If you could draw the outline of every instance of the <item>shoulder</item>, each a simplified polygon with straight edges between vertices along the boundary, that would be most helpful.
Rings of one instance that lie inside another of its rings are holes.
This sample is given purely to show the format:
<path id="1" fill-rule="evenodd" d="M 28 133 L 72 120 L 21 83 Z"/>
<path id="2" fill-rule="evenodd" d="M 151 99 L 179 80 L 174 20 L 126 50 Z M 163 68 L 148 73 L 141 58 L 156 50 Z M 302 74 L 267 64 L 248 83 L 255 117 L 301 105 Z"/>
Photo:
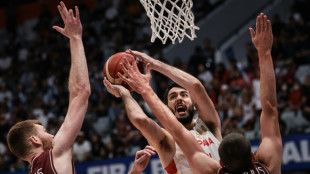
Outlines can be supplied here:
<path id="1" fill-rule="evenodd" d="M 36 156 L 32 159 L 32 164 L 38 163 L 41 159 L 44 159 L 50 156 L 48 155 L 51 153 L 52 149 L 48 149 L 50 150 L 46 150 L 44 151 L 40 154 Z"/>
<path id="2" fill-rule="evenodd" d="M 50 150 L 46 150 L 39 155 L 33 158 L 31 166 L 31 172 L 29 173 L 34 173 L 32 172 L 38 173 L 39 170 L 40 172 L 52 170 L 56 173 L 53 166 L 52 157 L 52 149 L 48 149 Z"/>
<path id="3" fill-rule="evenodd" d="M 267 174 L 271 174 L 270 173 L 268 169 L 265 164 L 264 164 L 260 162 L 254 162 L 254 168 L 258 170 L 259 171 L 263 172 Z"/>
<path id="4" fill-rule="evenodd" d="M 225 169 L 227 168 L 221 167 L 220 167 L 217 172 L 216 174 L 229 174 L 229 172 Z"/>

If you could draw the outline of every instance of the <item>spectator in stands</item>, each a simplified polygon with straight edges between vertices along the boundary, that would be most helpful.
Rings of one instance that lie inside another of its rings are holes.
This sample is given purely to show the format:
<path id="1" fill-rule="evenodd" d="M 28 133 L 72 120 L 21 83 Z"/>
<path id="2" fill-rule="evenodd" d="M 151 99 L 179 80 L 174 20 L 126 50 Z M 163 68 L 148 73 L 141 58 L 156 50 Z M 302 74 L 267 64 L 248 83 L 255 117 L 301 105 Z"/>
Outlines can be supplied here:
<path id="1" fill-rule="evenodd" d="M 205 56 L 203 51 L 201 47 L 200 46 L 196 46 L 194 53 L 192 54 L 188 63 L 189 71 L 189 72 L 195 76 L 197 76 L 199 72 L 198 71 L 198 66 L 201 64 L 205 66 L 206 60 L 206 56 Z"/>
<path id="2" fill-rule="evenodd" d="M 299 110 L 302 103 L 302 88 L 300 82 L 296 79 L 293 85 L 289 95 L 289 102 L 291 109 L 297 112 L 297 110 Z"/>
<path id="3" fill-rule="evenodd" d="M 215 51 L 213 47 L 211 45 L 211 40 L 208 38 L 204 39 L 204 40 L 202 49 L 204 54 L 206 58 L 205 63 L 206 68 L 210 71 L 213 72 L 215 67 Z"/>
<path id="4" fill-rule="evenodd" d="M 302 104 L 302 112 L 304 117 L 310 122 L 310 76 L 307 76 L 305 80 L 305 82 L 303 88 L 303 92 L 302 97 L 303 95 Z"/>
<path id="5" fill-rule="evenodd" d="M 278 109 L 280 114 L 281 116 L 281 114 L 284 110 L 288 109 L 289 103 L 289 88 L 288 84 L 284 82 L 285 83 L 280 83 L 279 85 L 280 87 L 278 88 L 280 88 L 277 93 L 278 107 Z"/>
<path id="6" fill-rule="evenodd" d="M 79 162 L 83 162 L 87 161 L 91 159 L 91 155 L 92 147 L 90 142 L 86 139 L 85 138 L 85 133 L 82 131 L 80 131 L 76 139 L 76 142 L 74 142 L 73 147 L 73 153 L 75 161 Z"/>
<path id="7" fill-rule="evenodd" d="M 252 130 L 254 128 L 255 116 L 256 111 L 255 110 L 255 106 L 252 97 L 252 93 L 246 88 L 244 88 L 242 96 L 242 103 L 243 117 L 242 121 L 245 127 L 246 125 L 247 129 L 248 130 Z"/>
<path id="8" fill-rule="evenodd" d="M 0 155 L 0 172 L 5 172 L 9 171 L 9 165 L 7 161 L 5 161 L 4 156 Z"/>

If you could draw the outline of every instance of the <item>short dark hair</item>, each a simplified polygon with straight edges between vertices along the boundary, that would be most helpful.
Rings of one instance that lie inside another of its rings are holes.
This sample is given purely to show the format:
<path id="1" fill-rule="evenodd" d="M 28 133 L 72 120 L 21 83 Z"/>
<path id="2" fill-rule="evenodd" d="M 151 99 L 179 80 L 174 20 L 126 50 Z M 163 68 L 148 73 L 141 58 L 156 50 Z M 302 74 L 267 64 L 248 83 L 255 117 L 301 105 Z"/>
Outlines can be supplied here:
<path id="1" fill-rule="evenodd" d="M 170 84 L 166 89 L 163 96 L 164 103 L 167 105 L 168 103 L 168 94 L 171 89 L 175 87 L 177 87 L 185 89 L 185 88 L 174 82 Z"/>
<path id="2" fill-rule="evenodd" d="M 11 152 L 19 158 L 25 159 L 30 152 L 31 150 L 31 146 L 29 141 L 29 137 L 37 134 L 37 129 L 35 128 L 35 124 L 39 125 L 43 125 L 42 124 L 39 120 L 26 120 L 17 123 L 10 129 L 7 136 L 7 140 L 8 146 Z"/>
<path id="3" fill-rule="evenodd" d="M 223 163 L 225 168 L 230 172 L 235 173 L 241 173 L 247 170 L 248 169 L 252 166 L 251 151 L 251 146 L 249 140 L 245 138 L 242 134 L 234 132 L 225 136 L 220 144 L 219 149 L 218 148 L 220 158 Z"/>

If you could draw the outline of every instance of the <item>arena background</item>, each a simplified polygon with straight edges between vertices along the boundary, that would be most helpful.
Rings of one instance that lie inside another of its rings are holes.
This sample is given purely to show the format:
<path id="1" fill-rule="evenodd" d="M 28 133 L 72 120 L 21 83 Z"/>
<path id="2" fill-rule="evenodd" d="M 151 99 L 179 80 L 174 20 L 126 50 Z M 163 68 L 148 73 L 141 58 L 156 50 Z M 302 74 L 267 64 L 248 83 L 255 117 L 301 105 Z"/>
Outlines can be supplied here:
<path id="1" fill-rule="evenodd" d="M 258 1 L 240 0 L 194 0 L 193 10 L 195 17 L 195 22 L 200 28 L 194 41 L 185 38 L 182 43 L 162 45 L 158 38 L 154 43 L 150 42 L 151 33 L 149 20 L 143 8 L 138 0 L 63 0 L 69 7 L 79 5 L 83 30 L 83 38 L 88 64 L 92 90 L 88 109 L 84 124 L 75 144 L 76 166 L 78 173 L 99 174 L 124 174 L 130 169 L 136 151 L 145 147 L 147 142 L 128 120 L 121 100 L 109 95 L 102 83 L 102 68 L 105 61 L 114 53 L 130 49 L 146 52 L 154 57 L 193 74 L 203 82 L 221 117 L 223 136 L 232 131 L 241 131 L 251 140 L 253 151 L 257 148 L 260 135 L 259 126 L 259 83 L 257 75 L 257 55 L 250 39 L 249 26 L 254 27 L 256 16 L 263 11 L 271 20 L 273 26 L 274 42 L 272 53 L 276 72 L 278 105 L 281 131 L 283 138 L 283 174 L 305 174 L 310 173 L 310 43 L 310 31 L 310 1 L 302 0 L 262 0 Z M 28 119 L 40 119 L 50 133 L 55 133 L 62 122 L 66 112 L 68 100 L 67 79 L 69 73 L 70 57 L 68 40 L 52 29 L 52 25 L 62 25 L 57 9 L 58 0 L 13 0 L 0 2 L 0 173 L 26 173 L 30 167 L 24 162 L 15 158 L 8 150 L 5 138 L 10 127 L 18 121 Z M 157 73 L 152 72 L 153 77 L 152 86 L 160 97 L 170 80 Z M 155 155 L 145 173 L 164 173 L 159 161 Z M 155 118 L 139 95 L 134 95 L 150 118 Z"/>

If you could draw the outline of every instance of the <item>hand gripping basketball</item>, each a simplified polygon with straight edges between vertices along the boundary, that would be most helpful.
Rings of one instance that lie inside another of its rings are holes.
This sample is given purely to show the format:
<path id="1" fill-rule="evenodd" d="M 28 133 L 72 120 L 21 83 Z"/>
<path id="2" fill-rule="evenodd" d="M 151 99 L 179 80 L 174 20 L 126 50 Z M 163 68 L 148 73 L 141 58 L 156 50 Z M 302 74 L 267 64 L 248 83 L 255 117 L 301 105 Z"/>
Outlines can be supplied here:
<path id="1" fill-rule="evenodd" d="M 106 62 L 103 69 L 103 74 L 111 84 L 116 85 L 121 85 L 127 88 L 128 89 L 130 89 L 129 85 L 125 82 L 123 80 L 118 74 L 119 73 L 125 76 L 124 72 L 121 67 L 121 64 L 124 63 L 125 59 L 131 64 L 134 62 L 132 61 L 136 61 L 138 68 L 141 73 L 143 73 L 144 69 L 143 66 L 143 62 L 139 61 L 136 56 L 130 53 L 126 52 L 120 52 L 111 56 Z"/>

